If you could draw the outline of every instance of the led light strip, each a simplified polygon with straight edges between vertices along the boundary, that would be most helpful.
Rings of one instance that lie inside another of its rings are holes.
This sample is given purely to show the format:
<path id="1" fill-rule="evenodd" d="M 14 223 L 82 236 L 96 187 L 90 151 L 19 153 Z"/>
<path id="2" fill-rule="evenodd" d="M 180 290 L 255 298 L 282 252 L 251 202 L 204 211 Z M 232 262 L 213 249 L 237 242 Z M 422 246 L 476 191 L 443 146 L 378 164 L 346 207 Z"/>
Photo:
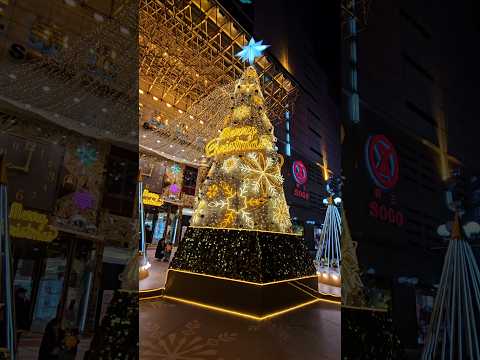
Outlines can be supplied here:
<path id="1" fill-rule="evenodd" d="M 230 231 L 230 230 L 239 231 L 258 232 L 265 233 L 269 233 L 294 236 L 300 237 L 300 235 L 293 233 L 278 232 L 265 230 L 246 229 L 242 228 L 221 228 L 202 226 L 190 226 L 190 228 L 209 229 L 221 230 L 225 230 Z"/>
<path id="2" fill-rule="evenodd" d="M 385 309 L 376 308 L 360 307 L 355 306 L 343 305 L 341 307 L 343 308 L 355 310 L 363 310 L 367 311 L 380 312 L 386 313 L 389 311 Z"/>
<path id="3" fill-rule="evenodd" d="M 139 290 L 139 293 L 146 293 L 150 292 L 161 291 L 165 289 L 166 288 L 161 287 L 163 288 L 145 289 L 147 290 Z"/>
<path id="4" fill-rule="evenodd" d="M 211 310 L 251 319 L 255 320 L 260 321 L 272 318 L 286 313 L 318 302 L 325 302 L 332 303 L 340 305 L 340 302 L 324 299 L 316 299 L 276 312 L 263 316 L 258 316 L 228 309 L 220 307 L 209 305 L 197 302 L 183 299 L 175 297 L 164 295 L 163 298 L 184 303 L 187 304 Z"/>

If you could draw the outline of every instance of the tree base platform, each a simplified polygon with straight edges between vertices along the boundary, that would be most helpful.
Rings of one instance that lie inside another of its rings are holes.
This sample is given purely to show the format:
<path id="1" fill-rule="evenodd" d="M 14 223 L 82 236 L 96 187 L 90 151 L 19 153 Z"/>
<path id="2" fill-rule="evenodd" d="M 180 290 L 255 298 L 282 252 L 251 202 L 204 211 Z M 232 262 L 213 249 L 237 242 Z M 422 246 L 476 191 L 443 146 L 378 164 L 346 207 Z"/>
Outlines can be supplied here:
<path id="1" fill-rule="evenodd" d="M 171 264 L 168 273 L 164 297 L 260 320 L 321 300 L 321 296 L 318 291 L 318 281 L 313 260 L 301 238 L 292 234 L 243 230 L 191 227 L 188 228 Z M 324 298 L 337 301 L 334 297 L 324 296 Z"/>

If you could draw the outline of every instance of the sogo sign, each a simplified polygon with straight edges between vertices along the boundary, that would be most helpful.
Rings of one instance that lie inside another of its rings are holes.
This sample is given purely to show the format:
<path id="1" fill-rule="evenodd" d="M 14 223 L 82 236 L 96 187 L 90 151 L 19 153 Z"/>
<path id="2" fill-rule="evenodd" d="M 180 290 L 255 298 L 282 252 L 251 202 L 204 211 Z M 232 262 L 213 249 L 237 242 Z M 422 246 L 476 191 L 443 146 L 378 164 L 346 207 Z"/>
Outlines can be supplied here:
<path id="1" fill-rule="evenodd" d="M 369 203 L 369 215 L 378 220 L 399 226 L 403 226 L 404 222 L 404 216 L 402 212 L 397 210 L 391 206 L 394 198 L 391 194 L 390 204 L 381 203 L 382 197 L 382 192 L 389 191 L 393 189 L 398 181 L 399 175 L 399 167 L 398 158 L 394 145 L 383 135 L 375 135 L 368 138 L 365 149 L 365 157 L 368 170 L 373 181 L 378 188 L 374 191 L 375 199 Z"/>
<path id="2" fill-rule="evenodd" d="M 306 167 L 302 161 L 297 160 L 292 163 L 292 172 L 296 185 L 293 194 L 295 196 L 307 200 L 309 199 L 309 194 L 306 190 L 306 185 L 308 178 L 307 171 Z"/>

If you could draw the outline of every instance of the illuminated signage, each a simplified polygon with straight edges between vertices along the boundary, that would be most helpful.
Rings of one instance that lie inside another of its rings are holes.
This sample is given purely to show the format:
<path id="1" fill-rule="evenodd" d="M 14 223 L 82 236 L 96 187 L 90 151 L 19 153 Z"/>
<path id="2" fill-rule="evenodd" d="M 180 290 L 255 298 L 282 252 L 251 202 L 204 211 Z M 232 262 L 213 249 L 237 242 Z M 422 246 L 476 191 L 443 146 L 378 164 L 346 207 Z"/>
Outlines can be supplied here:
<path id="1" fill-rule="evenodd" d="M 377 187 L 374 190 L 374 198 L 369 204 L 369 215 L 375 219 L 382 222 L 392 224 L 400 227 L 404 225 L 405 220 L 402 212 L 396 209 L 396 200 L 395 195 L 391 191 L 397 183 L 399 178 L 399 165 L 398 158 L 394 145 L 383 135 L 378 134 L 369 137 L 366 143 L 365 150 L 365 157 L 366 163 L 370 176 Z"/>
<path id="2" fill-rule="evenodd" d="M 144 189 L 142 199 L 143 197 L 143 201 L 144 205 L 148 205 L 160 207 L 164 204 L 164 200 L 160 197 L 160 195 L 149 191 L 148 189 Z"/>
<path id="3" fill-rule="evenodd" d="M 301 160 L 295 160 L 292 165 L 292 172 L 296 185 L 293 194 L 295 196 L 307 200 L 309 199 L 309 194 L 306 190 L 306 185 L 308 178 L 306 166 L 304 164 Z"/>
<path id="4" fill-rule="evenodd" d="M 292 168 L 292 172 L 295 180 L 297 184 L 302 185 L 306 183 L 308 179 L 307 174 L 307 170 L 305 166 L 302 161 L 298 160 L 297 160 L 293 162 Z"/>
<path id="5" fill-rule="evenodd" d="M 399 172 L 399 167 L 397 153 L 392 143 L 383 135 L 375 135 L 370 137 L 367 141 L 365 154 L 367 166 L 371 177 L 377 186 L 384 190 L 390 190 L 395 186 L 398 180 Z"/>
<path id="6" fill-rule="evenodd" d="M 11 236 L 14 237 L 48 242 L 54 240 L 58 235 L 58 230 L 49 225 L 49 220 L 47 215 L 38 212 L 26 210 L 24 209 L 22 204 L 15 202 L 13 202 L 11 206 L 9 217 L 9 231 Z"/>
<path id="7" fill-rule="evenodd" d="M 208 143 L 205 148 L 206 156 L 211 157 L 224 154 L 247 151 L 272 149 L 271 135 L 263 135 L 259 136 L 256 128 L 251 126 L 246 126 L 242 127 L 228 127 L 223 129 L 219 136 Z"/>

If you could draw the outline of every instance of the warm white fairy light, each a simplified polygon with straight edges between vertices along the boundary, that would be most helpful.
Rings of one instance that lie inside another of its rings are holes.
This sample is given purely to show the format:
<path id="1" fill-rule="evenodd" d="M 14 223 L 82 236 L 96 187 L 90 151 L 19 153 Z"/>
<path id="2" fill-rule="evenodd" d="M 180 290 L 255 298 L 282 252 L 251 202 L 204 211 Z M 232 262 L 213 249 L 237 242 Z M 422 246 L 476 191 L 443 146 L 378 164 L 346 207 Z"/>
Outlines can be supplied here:
<path id="1" fill-rule="evenodd" d="M 335 282 L 340 279 L 341 265 L 341 248 L 340 243 L 342 227 L 340 213 L 337 206 L 341 205 L 341 200 L 338 196 L 334 199 L 332 196 L 323 201 L 327 204 L 327 208 L 324 222 L 320 238 L 320 245 L 316 257 L 317 270 L 320 273 L 326 274 Z"/>

